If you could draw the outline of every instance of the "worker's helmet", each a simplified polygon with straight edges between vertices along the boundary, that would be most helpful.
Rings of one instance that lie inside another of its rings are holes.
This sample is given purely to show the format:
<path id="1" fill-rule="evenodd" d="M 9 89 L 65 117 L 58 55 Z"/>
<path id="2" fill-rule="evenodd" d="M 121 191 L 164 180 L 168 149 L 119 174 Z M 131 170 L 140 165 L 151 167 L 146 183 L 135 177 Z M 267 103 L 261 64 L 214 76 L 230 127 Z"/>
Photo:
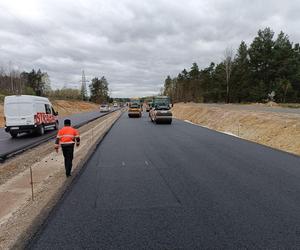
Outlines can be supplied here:
<path id="1" fill-rule="evenodd" d="M 71 120 L 69 119 L 65 119 L 64 122 L 65 127 L 66 126 L 70 126 L 71 124 Z"/>

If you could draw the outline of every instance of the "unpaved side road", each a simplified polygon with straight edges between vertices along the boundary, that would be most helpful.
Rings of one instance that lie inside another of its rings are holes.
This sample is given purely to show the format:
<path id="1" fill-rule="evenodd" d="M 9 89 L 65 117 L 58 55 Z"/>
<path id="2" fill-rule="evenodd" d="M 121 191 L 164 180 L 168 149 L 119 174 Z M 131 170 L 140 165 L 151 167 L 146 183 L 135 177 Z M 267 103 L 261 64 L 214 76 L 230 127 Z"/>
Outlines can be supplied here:
<path id="1" fill-rule="evenodd" d="M 117 111 L 98 119 L 80 128 L 81 138 L 81 145 L 75 151 L 74 165 L 71 178 L 66 179 L 64 172 L 63 160 L 62 153 L 57 154 L 53 149 L 53 142 L 49 142 L 41 145 L 7 162 L 1 166 L 0 177 L 1 175 L 0 196 L 0 249 L 21 249 L 28 240 L 42 223 L 58 200 L 77 175 L 98 144 L 114 123 L 118 119 L 122 112 Z M 33 184 L 34 198 L 32 201 L 32 195 L 30 181 L 30 165 L 33 173 Z"/>

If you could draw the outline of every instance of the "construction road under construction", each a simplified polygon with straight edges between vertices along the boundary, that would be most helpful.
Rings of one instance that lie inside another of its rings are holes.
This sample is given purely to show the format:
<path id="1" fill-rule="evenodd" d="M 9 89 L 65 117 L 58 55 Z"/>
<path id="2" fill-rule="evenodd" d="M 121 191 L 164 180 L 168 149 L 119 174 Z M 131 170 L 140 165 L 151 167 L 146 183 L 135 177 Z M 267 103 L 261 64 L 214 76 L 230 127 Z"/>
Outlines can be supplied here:
<path id="1" fill-rule="evenodd" d="M 115 124 L 64 195 L 33 239 L 27 245 L 27 249 L 198 249 L 285 248 L 300 249 L 300 161 L 299 157 L 244 140 L 174 119 L 172 125 L 159 125 L 151 123 L 145 112 L 142 118 L 131 119 L 124 113 Z"/>

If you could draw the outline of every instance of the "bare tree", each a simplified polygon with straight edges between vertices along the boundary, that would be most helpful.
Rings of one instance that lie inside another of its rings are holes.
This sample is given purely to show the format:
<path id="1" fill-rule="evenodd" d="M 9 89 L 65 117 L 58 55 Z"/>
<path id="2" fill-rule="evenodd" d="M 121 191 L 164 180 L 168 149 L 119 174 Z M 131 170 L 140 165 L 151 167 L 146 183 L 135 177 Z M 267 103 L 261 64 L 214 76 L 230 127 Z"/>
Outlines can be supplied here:
<path id="1" fill-rule="evenodd" d="M 230 88 L 229 84 L 232 70 L 233 58 L 233 49 L 231 48 L 226 48 L 226 50 L 224 52 L 224 61 L 226 77 L 226 102 L 229 103 L 230 99 Z"/>

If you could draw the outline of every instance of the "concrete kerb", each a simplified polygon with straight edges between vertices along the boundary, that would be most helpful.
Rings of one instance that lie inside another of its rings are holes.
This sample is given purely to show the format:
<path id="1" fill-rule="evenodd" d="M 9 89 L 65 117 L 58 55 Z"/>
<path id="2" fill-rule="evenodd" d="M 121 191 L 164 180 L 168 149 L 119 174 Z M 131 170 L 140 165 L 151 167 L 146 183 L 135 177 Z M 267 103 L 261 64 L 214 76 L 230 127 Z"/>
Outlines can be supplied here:
<path id="1" fill-rule="evenodd" d="M 101 143 L 102 141 L 109 132 L 113 126 L 118 120 L 122 114 L 121 111 L 119 115 L 102 135 L 98 138 L 85 156 L 85 157 L 81 159 L 76 168 L 72 173 L 73 177 L 66 181 L 63 185 L 49 200 L 46 205 L 42 208 L 40 212 L 34 219 L 31 224 L 26 230 L 26 231 L 21 234 L 12 246 L 12 249 L 29 249 L 31 244 L 33 243 L 33 238 L 39 236 L 39 232 L 47 225 L 51 214 L 55 213 L 57 208 L 57 204 L 64 199 L 65 195 L 70 191 L 72 186 L 76 183 L 80 176 L 83 172 L 89 160 Z"/>

